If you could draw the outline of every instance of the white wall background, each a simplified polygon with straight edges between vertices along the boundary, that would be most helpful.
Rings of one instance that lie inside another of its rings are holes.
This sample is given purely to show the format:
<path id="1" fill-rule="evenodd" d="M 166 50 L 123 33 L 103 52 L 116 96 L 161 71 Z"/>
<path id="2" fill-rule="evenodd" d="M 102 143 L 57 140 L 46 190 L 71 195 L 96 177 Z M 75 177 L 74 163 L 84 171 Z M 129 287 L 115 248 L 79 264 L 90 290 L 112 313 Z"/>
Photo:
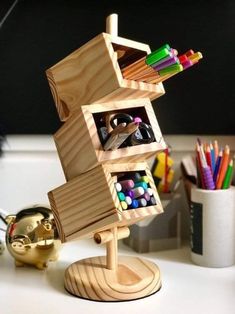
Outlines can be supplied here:
<path id="1" fill-rule="evenodd" d="M 8 136 L 7 142 L 4 146 L 4 153 L 0 160 L 0 207 L 11 214 L 15 213 L 21 209 L 31 204 L 40 203 L 49 204 L 47 197 L 47 192 L 64 183 L 65 179 L 63 173 L 53 140 L 52 136 L 43 135 L 33 136 L 35 135 L 19 136 Z M 171 155 L 174 160 L 175 176 L 176 181 L 180 175 L 179 165 L 182 157 L 188 154 L 193 154 L 196 141 L 196 136 L 165 136 L 165 141 L 172 147 L 172 151 Z M 189 218 L 188 206 L 185 198 L 183 184 L 179 187 L 182 197 L 180 206 L 182 221 L 182 235 L 184 239 L 188 234 Z M 202 141 L 209 141 L 217 139 L 220 145 L 228 144 L 233 152 L 235 151 L 235 136 L 200 136 Z"/>

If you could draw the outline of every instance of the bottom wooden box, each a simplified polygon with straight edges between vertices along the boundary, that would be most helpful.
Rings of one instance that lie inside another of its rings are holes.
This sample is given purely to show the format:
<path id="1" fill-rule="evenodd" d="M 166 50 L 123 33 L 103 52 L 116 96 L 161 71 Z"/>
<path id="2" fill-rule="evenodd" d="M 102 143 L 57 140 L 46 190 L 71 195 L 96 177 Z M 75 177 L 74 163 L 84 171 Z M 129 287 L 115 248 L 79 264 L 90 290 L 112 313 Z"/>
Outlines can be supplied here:
<path id="1" fill-rule="evenodd" d="M 91 237 L 95 232 L 108 229 L 115 226 L 127 226 L 135 223 L 143 219 L 163 212 L 163 210 L 150 170 L 146 162 L 141 163 L 109 164 L 101 165 L 79 176 L 59 187 L 49 192 L 48 195 L 51 206 L 53 212 L 60 237 L 63 242 L 85 236 Z M 148 186 L 151 190 L 156 201 L 156 205 L 141 207 L 134 209 L 123 210 L 115 187 L 115 183 L 118 177 L 124 174 L 129 175 L 135 172 L 139 172 L 143 176 L 147 176 L 149 180 Z"/>

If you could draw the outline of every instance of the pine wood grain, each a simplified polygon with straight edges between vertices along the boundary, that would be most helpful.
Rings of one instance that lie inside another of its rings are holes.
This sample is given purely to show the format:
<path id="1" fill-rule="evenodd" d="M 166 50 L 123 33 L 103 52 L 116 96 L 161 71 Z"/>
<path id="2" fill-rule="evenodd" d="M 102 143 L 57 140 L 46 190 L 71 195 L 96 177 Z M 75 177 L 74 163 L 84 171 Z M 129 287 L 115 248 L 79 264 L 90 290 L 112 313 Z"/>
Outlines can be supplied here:
<path id="1" fill-rule="evenodd" d="M 98 257 L 88 258 L 74 263 L 68 267 L 65 273 L 65 287 L 67 291 L 76 296 L 87 299 L 101 301 L 117 301 L 132 300 L 144 297 L 152 294 L 158 291 L 161 287 L 161 278 L 159 268 L 153 263 L 145 259 L 135 257 L 121 256 L 118 259 L 118 267 L 117 271 L 113 271 L 106 268 L 106 258 L 103 256 Z"/>
<path id="2" fill-rule="evenodd" d="M 125 101 L 90 105 L 79 108 L 75 114 L 65 122 L 63 126 L 54 134 L 54 139 L 65 176 L 68 181 L 85 172 L 95 167 L 101 163 L 110 163 L 137 162 L 145 160 L 154 155 L 158 152 L 164 150 L 166 146 L 158 123 L 150 101 L 147 99 L 138 99 L 136 100 L 129 100 Z M 119 111 L 126 109 L 126 111 L 135 109 L 138 114 L 138 108 L 143 108 L 152 127 L 155 136 L 156 142 L 128 147 L 124 148 L 120 148 L 114 151 L 104 151 L 99 139 L 93 115 L 97 113 Z"/>
<path id="3" fill-rule="evenodd" d="M 48 193 L 51 208 L 54 214 L 55 220 L 60 237 L 63 243 L 64 242 L 81 237 L 93 237 L 94 233 L 116 227 L 128 226 L 149 216 L 160 214 L 163 210 L 152 176 L 147 163 L 136 163 L 114 164 L 100 165 L 93 169 L 77 177 Z M 115 180 L 115 173 L 124 172 L 129 171 L 145 171 L 149 179 L 149 183 L 157 203 L 156 205 L 127 210 L 123 210 L 117 195 L 114 184 Z M 114 180 L 112 176 L 114 174 Z"/>
<path id="4" fill-rule="evenodd" d="M 118 47 L 114 49 L 114 45 L 122 47 L 130 48 L 150 53 L 150 49 L 148 45 L 140 43 L 105 33 L 102 33 L 91 40 L 83 46 L 75 51 L 53 66 L 49 68 L 46 72 L 47 77 L 60 119 L 64 121 L 81 106 L 96 102 L 100 103 L 110 101 L 148 97 L 154 99 L 164 94 L 164 89 L 162 84 L 142 84 L 138 82 L 130 81 L 127 83 L 123 78 L 118 61 Z"/>

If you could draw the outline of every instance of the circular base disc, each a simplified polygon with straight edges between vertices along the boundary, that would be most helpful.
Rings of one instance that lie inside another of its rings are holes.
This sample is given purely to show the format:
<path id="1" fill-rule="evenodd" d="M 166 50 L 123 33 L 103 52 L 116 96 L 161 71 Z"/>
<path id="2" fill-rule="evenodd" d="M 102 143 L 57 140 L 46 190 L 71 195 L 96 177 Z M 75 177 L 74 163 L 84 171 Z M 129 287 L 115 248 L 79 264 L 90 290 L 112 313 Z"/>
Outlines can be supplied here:
<path id="1" fill-rule="evenodd" d="M 118 258 L 118 267 L 117 271 L 110 270 L 106 268 L 106 257 L 104 256 L 83 259 L 72 264 L 66 269 L 65 276 L 65 287 L 67 291 L 76 296 L 87 299 L 99 301 L 124 301 L 142 298 L 157 292 L 161 287 L 160 271 L 157 265 L 145 259 L 136 257 L 122 256 Z"/>

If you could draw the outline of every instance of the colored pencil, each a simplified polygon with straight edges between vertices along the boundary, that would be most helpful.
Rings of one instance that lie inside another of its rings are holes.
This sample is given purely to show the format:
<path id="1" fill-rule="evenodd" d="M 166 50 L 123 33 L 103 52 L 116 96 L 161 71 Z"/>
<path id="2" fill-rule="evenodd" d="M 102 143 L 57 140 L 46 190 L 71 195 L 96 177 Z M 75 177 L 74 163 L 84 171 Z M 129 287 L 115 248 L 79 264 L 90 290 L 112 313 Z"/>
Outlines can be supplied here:
<path id="1" fill-rule="evenodd" d="M 231 158 L 229 165 L 228 165 L 224 180 L 223 182 L 222 189 L 228 189 L 230 186 L 232 178 L 233 170 L 233 161 Z"/>
<path id="2" fill-rule="evenodd" d="M 213 147 L 214 146 L 215 159 L 215 163 L 219 154 L 219 149 L 217 140 L 215 140 L 214 143 Z"/>
<path id="3" fill-rule="evenodd" d="M 197 52 L 187 57 L 194 63 L 196 63 L 201 59 L 202 59 L 203 56 L 202 56 L 201 52 Z"/>
<path id="4" fill-rule="evenodd" d="M 213 190 L 215 189 L 215 186 L 212 175 L 210 168 L 207 164 L 206 166 L 202 166 L 203 170 L 202 174 L 203 176 L 203 181 L 204 179 L 206 189 Z"/>
<path id="5" fill-rule="evenodd" d="M 189 50 L 184 54 L 188 57 L 194 54 L 194 52 L 191 48 L 190 50 Z"/>
<path id="6" fill-rule="evenodd" d="M 215 155 L 214 148 L 211 142 L 210 144 L 211 157 L 212 171 L 212 175 L 214 173 L 215 167 Z"/>
<path id="7" fill-rule="evenodd" d="M 162 47 L 163 48 L 160 48 L 151 53 L 152 54 L 147 55 L 146 60 L 146 64 L 150 65 L 155 63 L 162 59 L 171 54 L 171 53 L 170 49 Z"/>
<path id="8" fill-rule="evenodd" d="M 223 153 L 222 150 L 221 150 L 216 161 L 215 168 L 213 175 L 213 179 L 215 184 L 216 184 L 217 178 L 218 175 L 221 162 Z"/>
<path id="9" fill-rule="evenodd" d="M 225 177 L 225 176 L 229 161 L 229 158 L 230 150 L 228 145 L 226 145 L 223 154 L 221 164 L 219 171 L 218 178 L 216 184 L 216 189 L 221 189 L 223 181 Z"/>
<path id="10" fill-rule="evenodd" d="M 202 174 L 202 162 L 200 154 L 200 146 L 197 142 L 196 144 L 196 156 L 198 164 L 200 175 L 201 180 L 201 184 L 202 188 L 205 188 L 205 185 Z"/>
<path id="11" fill-rule="evenodd" d="M 211 173 L 213 174 L 212 163 L 211 155 L 211 151 L 210 146 L 207 146 L 205 155 L 206 157 L 207 164 L 210 168 L 211 169 Z"/>

